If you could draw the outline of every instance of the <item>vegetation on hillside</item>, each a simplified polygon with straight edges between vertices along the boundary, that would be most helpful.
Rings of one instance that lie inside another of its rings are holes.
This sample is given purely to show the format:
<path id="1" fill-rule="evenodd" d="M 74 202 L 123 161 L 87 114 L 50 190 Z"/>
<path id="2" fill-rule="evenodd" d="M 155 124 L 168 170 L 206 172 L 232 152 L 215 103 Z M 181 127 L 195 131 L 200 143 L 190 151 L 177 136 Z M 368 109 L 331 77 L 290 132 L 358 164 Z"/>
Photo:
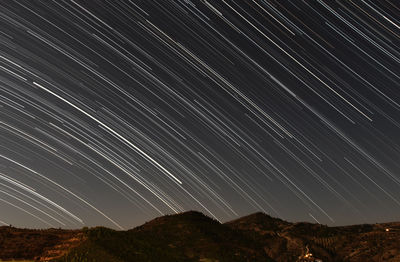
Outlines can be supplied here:
<path id="1" fill-rule="evenodd" d="M 234 230 L 197 212 L 188 212 L 178 216 L 167 216 L 156 219 L 132 230 L 126 231 L 115 231 L 100 227 L 91 229 L 87 231 L 88 240 L 85 244 L 73 250 L 66 256 L 58 260 L 59 261 L 152 261 L 189 261 L 226 261 L 237 262 L 250 261 L 271 261 L 262 249 L 261 245 L 249 238 L 240 231 Z"/>
<path id="2" fill-rule="evenodd" d="M 224 224 L 218 222 L 198 212 L 191 211 L 180 214 L 160 217 L 131 230 L 125 231 L 117 231 L 103 227 L 87 228 L 80 230 L 61 230 L 56 229 L 40 230 L 18 229 L 10 227 L 0 227 L 0 260 L 25 259 L 40 261 L 73 262 L 131 262 L 154 261 L 161 262 L 166 261 L 177 262 L 182 261 L 217 262 L 274 261 L 278 262 L 291 261 L 335 261 L 364 262 L 387 261 L 391 262 L 400 261 L 400 223 L 392 223 L 369 225 L 359 225 L 343 227 L 330 227 L 323 225 L 307 223 L 291 223 L 260 213 L 253 214 Z"/>

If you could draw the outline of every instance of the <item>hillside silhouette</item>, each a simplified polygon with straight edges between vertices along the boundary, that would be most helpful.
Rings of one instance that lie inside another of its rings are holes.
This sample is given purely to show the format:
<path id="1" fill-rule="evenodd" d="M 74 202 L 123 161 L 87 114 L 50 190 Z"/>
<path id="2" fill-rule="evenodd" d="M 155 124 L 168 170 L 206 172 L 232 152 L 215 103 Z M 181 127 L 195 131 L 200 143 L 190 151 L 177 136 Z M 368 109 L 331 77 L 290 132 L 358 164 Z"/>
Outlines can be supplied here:
<path id="1" fill-rule="evenodd" d="M 400 261 L 400 223 L 370 224 L 339 227 L 329 227 L 324 225 L 308 223 L 292 223 L 261 213 L 252 214 L 223 224 L 196 211 L 191 211 L 180 214 L 159 217 L 133 229 L 125 231 L 117 231 L 103 227 L 87 228 L 79 230 L 64 230 L 58 229 L 38 230 L 20 229 L 9 227 L 0 227 L 0 260 L 24 259 L 39 261 L 109 262 L 140 261 L 198 261 L 202 262 L 267 261 L 360 261 L 364 262 L 373 261 Z"/>

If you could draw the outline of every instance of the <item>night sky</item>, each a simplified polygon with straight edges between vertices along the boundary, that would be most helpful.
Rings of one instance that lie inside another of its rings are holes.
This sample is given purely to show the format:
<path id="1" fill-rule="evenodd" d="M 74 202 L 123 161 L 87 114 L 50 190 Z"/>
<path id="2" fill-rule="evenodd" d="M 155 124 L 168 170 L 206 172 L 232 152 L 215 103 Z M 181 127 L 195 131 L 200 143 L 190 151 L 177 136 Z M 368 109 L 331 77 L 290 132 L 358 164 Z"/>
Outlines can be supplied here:
<path id="1" fill-rule="evenodd" d="M 400 4 L 394 0 L 283 1 L 273 0 L 151 0 L 45 1 L 0 1 L 0 224 L 36 228 L 58 227 L 67 228 L 101 225 L 118 229 L 128 229 L 161 215 L 197 210 L 222 222 L 259 211 L 290 221 L 304 221 L 332 225 L 371 223 L 400 220 Z"/>

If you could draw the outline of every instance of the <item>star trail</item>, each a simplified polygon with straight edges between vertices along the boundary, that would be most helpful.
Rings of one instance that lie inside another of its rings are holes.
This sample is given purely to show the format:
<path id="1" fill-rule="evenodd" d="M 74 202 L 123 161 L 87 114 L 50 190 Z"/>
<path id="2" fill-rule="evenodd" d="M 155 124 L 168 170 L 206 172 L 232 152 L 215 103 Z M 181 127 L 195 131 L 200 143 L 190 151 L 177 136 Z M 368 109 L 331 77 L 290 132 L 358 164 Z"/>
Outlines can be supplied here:
<path id="1" fill-rule="evenodd" d="M 258 211 L 290 221 L 306 221 L 332 225 L 382 222 L 400 219 L 400 6 L 393 0 L 284 1 L 266 0 L 170 0 L 29 1 L 17 0 L 0 2 L 0 224 L 40 228 L 52 227 L 75 228 L 98 225 L 121 229 L 131 228 L 157 216 L 195 209 L 222 222 Z"/>

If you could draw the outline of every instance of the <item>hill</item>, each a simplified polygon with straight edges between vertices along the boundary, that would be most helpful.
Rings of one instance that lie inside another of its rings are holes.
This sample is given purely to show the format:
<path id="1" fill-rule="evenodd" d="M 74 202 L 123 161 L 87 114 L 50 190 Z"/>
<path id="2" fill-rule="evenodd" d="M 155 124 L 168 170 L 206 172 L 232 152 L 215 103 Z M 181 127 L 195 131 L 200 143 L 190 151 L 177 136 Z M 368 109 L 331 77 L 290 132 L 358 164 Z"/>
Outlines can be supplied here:
<path id="1" fill-rule="evenodd" d="M 257 213 L 222 224 L 198 212 L 190 211 L 181 214 L 159 217 L 131 230 L 125 231 L 117 231 L 102 227 L 78 230 L 66 230 L 56 229 L 40 230 L 18 229 L 10 227 L 0 227 L 0 259 L 4 260 L 19 259 L 25 259 L 41 261 L 108 262 L 141 261 L 199 261 L 203 262 L 266 261 L 355 261 L 370 262 L 381 261 L 400 261 L 400 223 L 391 223 L 368 225 L 359 225 L 340 227 L 332 227 L 309 223 L 292 223 L 276 218 L 271 217 L 263 213 Z"/>
<path id="2" fill-rule="evenodd" d="M 86 238 L 82 230 L 72 230 L 50 229 L 43 230 L 21 229 L 5 226 L 1 226 L 0 229 L 0 260 L 21 260 L 25 259 L 34 260 L 49 260 L 63 256 L 71 249 L 81 244 Z"/>
<path id="3" fill-rule="evenodd" d="M 260 244 L 250 239 L 240 231 L 237 231 L 210 218 L 198 212 L 191 211 L 177 215 L 173 215 L 157 218 L 143 225 L 128 231 L 114 231 L 104 228 L 96 228 L 88 231 L 88 240 L 85 244 L 73 250 L 68 256 L 61 259 L 58 261 L 71 261 L 71 258 L 80 256 L 85 253 L 89 261 L 188 261 L 242 261 L 274 261 L 265 254 Z M 104 259 L 103 255 L 99 256 L 96 250 L 101 250 L 109 254 L 118 254 L 118 257 Z"/>
<path id="4" fill-rule="evenodd" d="M 244 234 L 253 235 L 256 242 L 264 244 L 264 249 L 267 254 L 277 262 L 292 261 L 349 261 L 355 262 L 396 261 L 400 261 L 400 223 L 370 224 L 336 227 L 329 227 L 324 225 L 300 222 L 301 223 L 290 223 L 277 218 L 273 218 L 263 213 L 257 213 L 226 223 L 230 227 L 242 230 Z"/>

